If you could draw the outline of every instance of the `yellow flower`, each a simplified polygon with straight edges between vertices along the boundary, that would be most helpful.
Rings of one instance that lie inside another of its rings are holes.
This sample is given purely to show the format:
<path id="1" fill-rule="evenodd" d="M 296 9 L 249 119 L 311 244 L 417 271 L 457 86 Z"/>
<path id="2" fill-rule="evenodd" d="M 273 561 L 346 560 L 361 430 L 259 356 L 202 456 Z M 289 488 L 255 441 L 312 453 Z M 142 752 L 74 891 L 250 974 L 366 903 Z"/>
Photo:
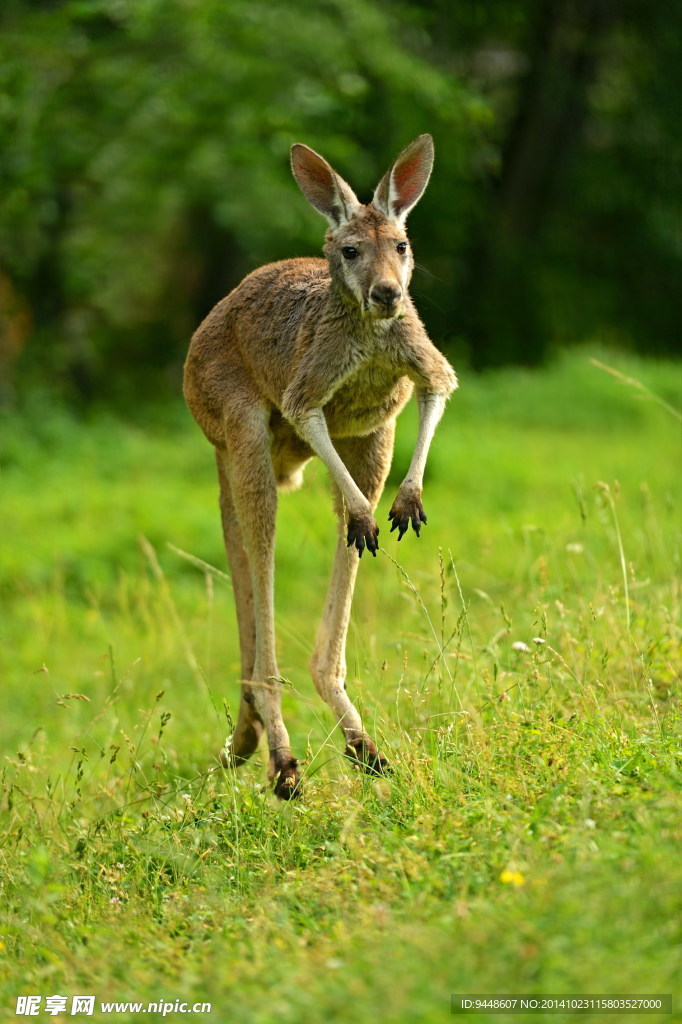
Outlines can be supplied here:
<path id="1" fill-rule="evenodd" d="M 510 884 L 518 887 L 523 885 L 525 883 L 525 879 L 521 872 L 516 870 L 504 869 L 500 875 L 500 881 L 504 884 Z"/>

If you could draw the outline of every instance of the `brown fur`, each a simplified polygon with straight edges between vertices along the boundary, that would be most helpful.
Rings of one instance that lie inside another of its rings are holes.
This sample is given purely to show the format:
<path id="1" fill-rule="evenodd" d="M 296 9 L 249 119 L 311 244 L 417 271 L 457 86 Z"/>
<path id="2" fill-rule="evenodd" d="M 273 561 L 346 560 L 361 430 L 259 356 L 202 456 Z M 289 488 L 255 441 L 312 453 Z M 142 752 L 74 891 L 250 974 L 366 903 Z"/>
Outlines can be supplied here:
<path id="1" fill-rule="evenodd" d="M 445 399 L 457 385 L 453 370 L 429 340 L 406 289 L 413 265 L 403 221 L 424 190 L 432 164 L 431 137 L 423 135 L 402 153 L 378 187 L 373 204 L 363 207 L 325 160 L 303 145 L 292 149 L 293 172 L 307 197 L 329 220 L 324 259 L 292 259 L 259 267 L 214 308 L 193 336 L 186 364 L 184 391 L 189 409 L 216 450 L 221 491 L 221 514 L 236 603 L 242 656 L 242 699 L 237 727 L 222 757 L 225 764 L 240 764 L 254 752 L 265 729 L 270 749 L 270 775 L 278 796 L 286 798 L 299 792 L 299 777 L 280 710 L 281 683 L 275 657 L 273 597 L 276 490 L 298 486 L 305 463 L 317 453 L 331 470 L 340 527 L 333 573 L 311 669 L 317 689 L 337 714 L 350 756 L 372 773 L 383 772 L 387 762 L 367 735 L 345 692 L 345 640 L 358 558 L 366 546 L 376 554 L 378 529 L 373 515 L 392 460 L 394 421 L 416 387 L 420 410 L 420 431 L 412 464 L 389 515 L 401 538 L 411 521 L 416 533 L 426 520 L 420 498 L 425 456 Z"/>

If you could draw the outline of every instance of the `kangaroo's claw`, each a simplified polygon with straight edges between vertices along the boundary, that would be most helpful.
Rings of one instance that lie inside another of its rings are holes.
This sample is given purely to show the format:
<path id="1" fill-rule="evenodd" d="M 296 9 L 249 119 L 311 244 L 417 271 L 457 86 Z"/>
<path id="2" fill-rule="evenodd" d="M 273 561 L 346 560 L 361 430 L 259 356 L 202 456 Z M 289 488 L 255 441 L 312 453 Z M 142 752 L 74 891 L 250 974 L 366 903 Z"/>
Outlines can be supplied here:
<path id="1" fill-rule="evenodd" d="M 347 542 L 348 548 L 354 544 L 358 551 L 359 557 L 361 557 L 366 547 L 372 554 L 375 558 L 378 547 L 378 540 L 379 528 L 373 518 L 367 521 L 358 519 L 351 516 L 348 523 Z"/>
<path id="2" fill-rule="evenodd" d="M 392 507 L 388 517 L 392 523 L 391 532 L 398 529 L 398 541 L 408 531 L 410 520 L 414 531 L 419 538 L 421 526 L 427 524 L 427 519 L 420 497 L 402 498 L 400 492 Z"/>

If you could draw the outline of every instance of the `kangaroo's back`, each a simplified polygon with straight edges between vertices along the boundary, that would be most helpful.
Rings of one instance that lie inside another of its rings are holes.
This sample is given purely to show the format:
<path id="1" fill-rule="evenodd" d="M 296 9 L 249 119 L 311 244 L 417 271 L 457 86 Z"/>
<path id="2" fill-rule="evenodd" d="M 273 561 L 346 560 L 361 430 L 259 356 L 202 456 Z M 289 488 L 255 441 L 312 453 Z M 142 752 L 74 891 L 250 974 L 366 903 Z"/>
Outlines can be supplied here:
<path id="1" fill-rule="evenodd" d="M 329 267 L 326 260 L 319 258 L 298 258 L 271 263 L 256 269 L 212 309 L 193 335 L 185 367 L 184 394 L 191 412 L 214 445 L 223 430 L 220 412 L 234 394 L 235 380 L 247 383 L 271 405 L 280 408 L 282 395 L 292 375 L 303 323 L 319 321 L 326 306 L 330 283 Z"/>

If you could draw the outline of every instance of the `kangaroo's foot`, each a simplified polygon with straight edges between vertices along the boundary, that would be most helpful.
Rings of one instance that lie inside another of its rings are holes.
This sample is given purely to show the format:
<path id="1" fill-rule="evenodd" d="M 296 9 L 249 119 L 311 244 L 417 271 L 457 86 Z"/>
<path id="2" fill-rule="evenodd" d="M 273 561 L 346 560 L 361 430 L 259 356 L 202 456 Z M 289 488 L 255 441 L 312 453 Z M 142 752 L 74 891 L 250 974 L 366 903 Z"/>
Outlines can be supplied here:
<path id="1" fill-rule="evenodd" d="M 238 721 L 233 734 L 227 741 L 219 756 L 222 765 L 226 768 L 235 768 L 245 763 L 257 749 L 264 729 L 262 720 L 253 707 L 253 699 L 250 693 L 243 693 L 241 702 Z"/>
<path id="2" fill-rule="evenodd" d="M 291 751 L 275 751 L 270 757 L 268 776 L 273 786 L 275 795 L 280 799 L 286 800 L 295 799 L 301 795 L 302 789 L 298 767 L 298 760 L 292 756 Z"/>
<path id="3" fill-rule="evenodd" d="M 392 770 L 384 756 L 380 754 L 374 743 L 366 735 L 356 739 L 348 740 L 346 745 L 345 754 L 357 768 L 367 774 L 375 776 L 384 776 L 392 774 Z"/>
<path id="4" fill-rule="evenodd" d="M 219 751 L 219 759 L 223 767 L 227 769 L 233 769 L 241 766 L 251 757 L 258 747 L 262 729 L 252 727 L 239 733 L 236 732 L 226 740 L 225 746 Z"/>

